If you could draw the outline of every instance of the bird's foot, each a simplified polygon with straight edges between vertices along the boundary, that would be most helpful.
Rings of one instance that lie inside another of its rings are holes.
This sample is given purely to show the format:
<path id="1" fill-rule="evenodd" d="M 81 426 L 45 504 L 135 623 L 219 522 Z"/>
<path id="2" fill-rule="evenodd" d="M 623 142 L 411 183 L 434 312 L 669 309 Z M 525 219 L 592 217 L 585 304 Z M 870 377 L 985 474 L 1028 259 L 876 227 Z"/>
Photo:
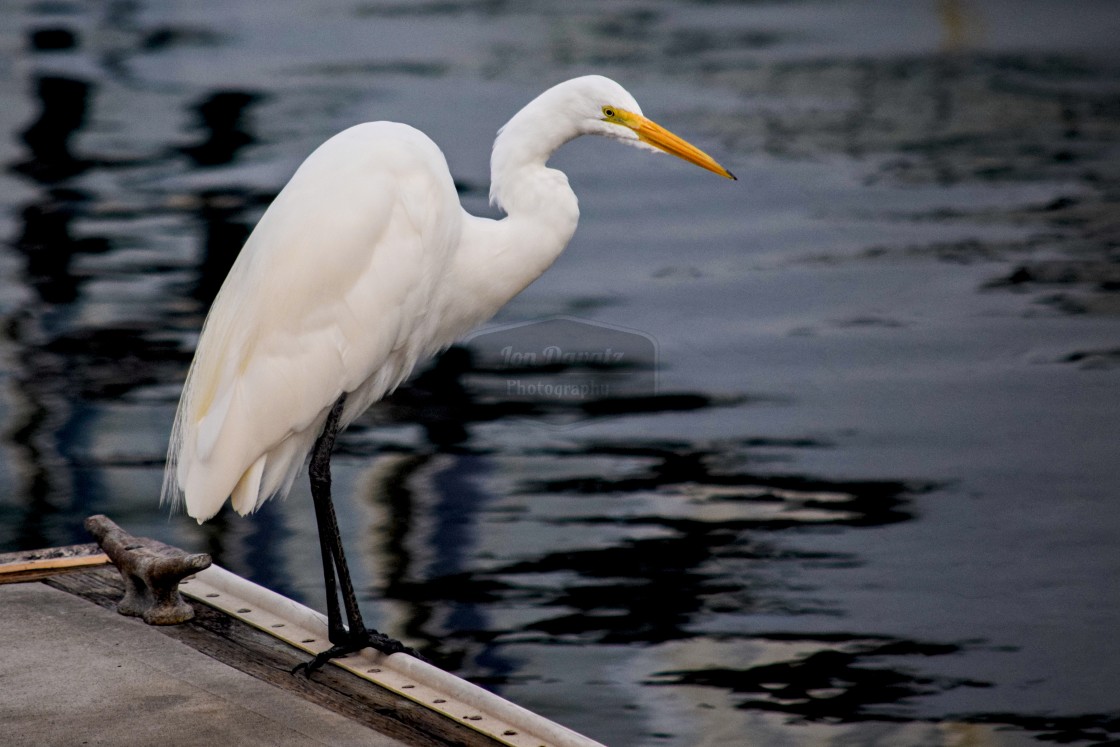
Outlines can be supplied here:
<path id="1" fill-rule="evenodd" d="M 318 654 L 309 661 L 298 664 L 290 671 L 293 675 L 301 671 L 308 677 L 330 660 L 348 655 L 366 648 L 372 648 L 384 654 L 405 653 L 427 663 L 427 660 L 420 653 L 397 640 L 376 631 L 363 631 L 349 640 L 334 646 Z"/>

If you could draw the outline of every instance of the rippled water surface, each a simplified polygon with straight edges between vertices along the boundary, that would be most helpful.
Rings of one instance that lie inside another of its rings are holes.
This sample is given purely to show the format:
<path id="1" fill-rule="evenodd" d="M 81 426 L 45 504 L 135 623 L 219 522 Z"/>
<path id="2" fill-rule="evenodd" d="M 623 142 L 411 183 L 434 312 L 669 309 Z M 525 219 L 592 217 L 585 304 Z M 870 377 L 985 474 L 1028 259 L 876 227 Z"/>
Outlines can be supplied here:
<path id="1" fill-rule="evenodd" d="M 741 177 L 733 184 L 684 164 L 584 138 L 557 154 L 581 200 L 582 224 L 566 254 L 489 327 L 360 420 L 340 440 L 335 479 L 338 508 L 369 621 L 419 647 L 447 668 L 611 745 L 1083 743 L 1120 738 L 1120 464 L 1116 426 L 1120 410 L 1120 15 L 1112 2 L 500 2 L 60 2 L 0 5 L 0 551 L 86 541 L 80 520 L 102 511 L 131 531 L 210 553 L 225 567 L 318 608 L 323 602 L 312 509 L 305 484 L 248 520 L 226 514 L 200 527 L 157 506 L 163 455 L 180 386 L 207 306 L 254 222 L 306 153 L 339 129 L 370 118 L 409 121 L 441 143 L 468 208 L 487 215 L 488 151 L 495 129 L 539 90 L 569 76 L 599 71 L 627 85 L 650 116 L 705 147 Z M 583 333 L 588 345 L 640 352 L 637 366 L 570 360 L 545 369 L 502 367 L 503 334 L 550 345 Z M 587 396 L 552 396 L 540 386 L 576 382 Z"/>

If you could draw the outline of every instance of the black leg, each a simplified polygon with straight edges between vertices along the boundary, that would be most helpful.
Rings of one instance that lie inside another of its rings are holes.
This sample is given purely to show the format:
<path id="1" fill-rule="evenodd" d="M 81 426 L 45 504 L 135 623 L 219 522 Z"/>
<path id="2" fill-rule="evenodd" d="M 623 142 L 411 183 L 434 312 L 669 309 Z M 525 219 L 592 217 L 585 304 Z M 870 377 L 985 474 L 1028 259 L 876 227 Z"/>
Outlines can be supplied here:
<path id="1" fill-rule="evenodd" d="M 306 663 L 298 665 L 292 672 L 303 670 L 308 675 L 330 660 L 370 646 L 386 654 L 404 652 L 423 659 L 416 651 L 374 630 L 368 630 L 364 625 L 346 561 L 331 495 L 330 459 L 339 428 L 339 422 L 346 398 L 344 393 L 331 409 L 323 431 L 313 447 L 309 469 L 312 496 L 315 509 L 322 556 L 328 611 L 328 636 L 333 646 Z M 339 602 L 340 595 L 347 621 L 344 627 Z"/>
<path id="2" fill-rule="evenodd" d="M 342 592 L 345 597 L 348 587 L 352 598 L 353 591 L 343 551 L 331 494 L 330 459 L 337 434 L 339 421 L 346 397 L 342 395 L 330 412 L 322 433 L 315 443 L 309 468 L 309 475 L 321 549 L 328 614 L 329 640 L 334 644 L 348 643 L 347 628 L 343 626 L 339 605 L 336 574 L 342 585 Z M 351 608 L 347 605 L 347 614 L 350 629 L 354 631 Z"/>

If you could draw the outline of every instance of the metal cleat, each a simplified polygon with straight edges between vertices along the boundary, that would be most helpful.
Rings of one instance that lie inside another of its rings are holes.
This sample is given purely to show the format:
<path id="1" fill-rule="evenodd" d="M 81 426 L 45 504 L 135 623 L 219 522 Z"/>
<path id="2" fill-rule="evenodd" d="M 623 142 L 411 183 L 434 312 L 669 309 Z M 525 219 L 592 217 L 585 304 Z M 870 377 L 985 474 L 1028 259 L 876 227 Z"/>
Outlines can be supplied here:
<path id="1" fill-rule="evenodd" d="M 153 539 L 133 537 L 104 515 L 94 515 L 85 519 L 85 528 L 91 533 L 119 571 L 124 582 L 125 594 L 116 607 L 120 614 L 140 617 L 149 625 L 167 625 L 185 622 L 194 617 L 194 609 L 180 595 L 178 585 L 182 579 L 210 566 L 212 562 L 210 555 L 203 553 L 191 554 Z"/>

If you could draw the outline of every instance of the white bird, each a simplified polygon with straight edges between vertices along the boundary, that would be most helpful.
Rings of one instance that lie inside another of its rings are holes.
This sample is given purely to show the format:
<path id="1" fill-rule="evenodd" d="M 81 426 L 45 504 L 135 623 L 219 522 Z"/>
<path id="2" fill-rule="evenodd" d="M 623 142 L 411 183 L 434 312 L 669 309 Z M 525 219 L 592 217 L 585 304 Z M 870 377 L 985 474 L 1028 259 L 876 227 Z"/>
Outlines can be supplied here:
<path id="1" fill-rule="evenodd" d="M 579 205 L 564 173 L 546 166 L 553 151 L 579 135 L 599 135 L 646 150 L 667 152 L 728 178 L 736 178 L 703 152 L 644 117 L 635 99 L 620 85 L 602 76 L 585 76 L 560 83 L 535 98 L 498 131 L 491 158 L 491 202 L 507 214 L 502 220 L 478 218 L 463 211 L 442 151 L 422 132 L 401 123 L 375 122 L 356 125 L 329 139 L 306 159 L 261 218 L 232 267 L 205 321 L 174 421 L 161 498 L 202 523 L 216 514 L 228 498 L 238 514 L 250 514 L 272 497 L 285 495 L 311 452 L 310 474 L 323 556 L 331 648 L 304 667 L 308 673 L 332 658 L 370 645 L 386 652 L 410 650 L 363 625 L 345 561 L 330 496 L 329 460 L 336 433 L 400 384 L 418 364 L 490 317 L 555 262 L 576 229 Z M 335 586 L 336 571 L 348 622 L 342 623 Z"/>

